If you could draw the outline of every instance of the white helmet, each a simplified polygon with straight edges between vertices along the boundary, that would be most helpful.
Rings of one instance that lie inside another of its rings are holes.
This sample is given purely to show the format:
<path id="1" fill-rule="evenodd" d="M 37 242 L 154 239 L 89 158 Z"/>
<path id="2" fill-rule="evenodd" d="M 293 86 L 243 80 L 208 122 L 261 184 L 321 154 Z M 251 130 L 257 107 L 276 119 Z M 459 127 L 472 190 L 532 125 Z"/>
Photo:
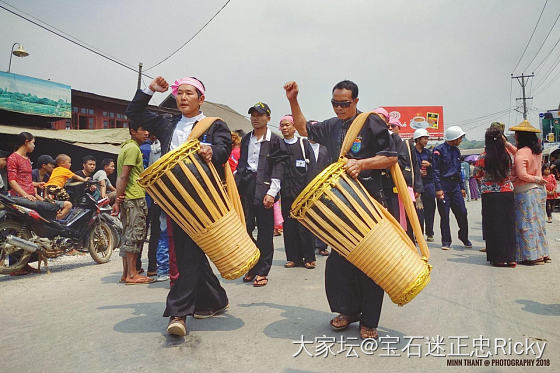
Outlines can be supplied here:
<path id="1" fill-rule="evenodd" d="M 413 135 L 413 139 L 415 140 L 422 137 L 429 137 L 429 134 L 427 130 L 423 128 L 416 129 Z"/>
<path id="2" fill-rule="evenodd" d="M 445 130 L 445 141 L 451 141 L 459 138 L 465 135 L 465 132 L 458 126 L 451 126 Z"/>

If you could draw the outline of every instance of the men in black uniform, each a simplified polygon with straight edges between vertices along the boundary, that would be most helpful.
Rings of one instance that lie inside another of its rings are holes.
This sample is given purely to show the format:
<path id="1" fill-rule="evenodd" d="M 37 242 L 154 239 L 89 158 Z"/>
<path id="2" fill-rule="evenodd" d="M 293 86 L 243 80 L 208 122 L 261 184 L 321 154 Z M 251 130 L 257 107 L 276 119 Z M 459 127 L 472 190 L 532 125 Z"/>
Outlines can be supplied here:
<path id="1" fill-rule="evenodd" d="M 280 129 L 284 138 L 284 143 L 288 156 L 284 169 L 283 186 L 281 190 L 281 203 L 282 213 L 284 221 L 283 226 L 284 242 L 287 261 L 285 265 L 286 268 L 292 268 L 296 266 L 304 266 L 308 269 L 313 269 L 316 265 L 316 260 L 311 233 L 299 222 L 290 216 L 290 210 L 294 201 L 307 184 L 315 175 L 316 164 L 314 152 L 308 140 L 295 136 L 295 130 L 292 115 L 286 115 L 280 119 Z"/>
<path id="2" fill-rule="evenodd" d="M 252 237 L 252 233 L 256 225 L 258 232 L 256 244 L 260 251 L 260 257 L 258 263 L 244 276 L 243 281 L 248 282 L 254 281 L 253 286 L 258 287 L 267 285 L 269 272 L 272 264 L 273 254 L 274 213 L 272 208 L 279 195 L 283 170 L 282 163 L 286 155 L 283 149 L 282 139 L 271 132 L 267 125 L 270 120 L 270 108 L 266 103 L 258 102 L 248 110 L 253 128 L 251 132 L 245 135 L 241 142 L 240 157 L 235 177 L 243 206 L 248 233 Z"/>
<path id="3" fill-rule="evenodd" d="M 229 305 L 226 293 L 213 273 L 205 254 L 177 224 L 173 223 L 171 227 L 174 241 L 174 245 L 179 277 L 169 292 L 164 316 L 170 316 L 167 333 L 182 336 L 186 335 L 186 315 L 192 315 L 196 318 L 208 318 L 225 311 Z M 176 80 L 172 86 L 172 92 L 176 98 L 177 107 L 183 115 L 171 118 L 153 113 L 145 109 L 154 92 L 166 92 L 169 86 L 163 77 L 157 76 L 144 91 L 138 89 L 125 114 L 133 121 L 139 122 L 160 140 L 162 155 L 182 145 L 187 139 L 192 129 L 205 116 L 199 109 L 205 98 L 205 86 L 197 79 L 192 77 Z M 204 161 L 213 163 L 218 171 L 223 177 L 223 165 L 227 160 L 231 151 L 231 133 L 225 122 L 217 119 L 200 138 L 203 143 L 198 153 Z"/>
<path id="4" fill-rule="evenodd" d="M 377 338 L 377 327 L 381 310 L 384 292 L 377 284 L 344 258 L 333 250 L 326 262 L 326 291 L 331 311 L 341 313 L 331 320 L 331 326 L 337 330 L 346 329 L 352 322 L 360 321 L 360 337 L 365 338 Z M 370 115 L 353 143 L 352 150 L 346 155 L 349 159 L 345 167 L 348 174 L 353 178 L 359 179 L 372 196 L 379 201 L 383 201 L 380 170 L 388 168 L 397 162 L 397 154 L 385 123 L 376 115 Z M 338 158 L 343 140 L 350 125 L 359 113 L 356 108 L 358 101 L 358 88 L 355 83 L 346 80 L 340 82 L 333 88 L 331 101 L 336 117 L 312 125 L 307 123 L 297 100 L 298 88 L 296 82 L 289 82 L 284 87 L 291 109 L 296 129 L 302 136 L 308 136 L 327 147 L 331 162 Z"/>

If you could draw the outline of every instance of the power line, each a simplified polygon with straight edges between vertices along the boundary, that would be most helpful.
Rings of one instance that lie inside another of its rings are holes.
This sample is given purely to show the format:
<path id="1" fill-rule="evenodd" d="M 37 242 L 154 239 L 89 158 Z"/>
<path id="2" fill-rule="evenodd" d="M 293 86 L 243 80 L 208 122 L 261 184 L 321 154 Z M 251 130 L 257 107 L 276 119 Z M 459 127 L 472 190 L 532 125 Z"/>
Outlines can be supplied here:
<path id="1" fill-rule="evenodd" d="M 231 0 L 227 0 L 224 4 L 206 23 L 190 38 L 178 48 L 173 52 L 162 60 L 154 65 L 144 70 L 146 71 L 150 70 L 164 62 L 170 58 L 178 52 L 183 48 L 199 34 L 217 15 L 228 5 Z"/>
<path id="2" fill-rule="evenodd" d="M 512 71 L 515 72 L 525 53 L 532 39 L 540 21 L 545 9 L 548 2 L 548 0 L 546 0 L 544 5 L 542 9 L 536 24 L 528 41 L 517 63 Z"/>
<path id="3" fill-rule="evenodd" d="M 459 121 L 447 123 L 447 125 L 464 125 L 472 123 L 476 123 L 480 121 L 481 120 L 485 120 L 490 117 L 505 113 L 514 109 L 512 109 L 508 107 L 504 109 L 497 112 L 488 114 L 481 116 L 467 119 Z"/>
<path id="4" fill-rule="evenodd" d="M 555 26 L 557 22 L 560 17 L 560 13 L 559 13 L 554 22 L 552 26 L 541 44 L 539 48 L 531 60 L 527 65 L 524 71 L 527 71 L 530 66 L 533 62 L 539 53 L 546 42 L 551 33 Z"/>
<path id="5" fill-rule="evenodd" d="M 536 67 L 534 70 L 535 71 L 539 70 L 540 68 L 548 58 L 553 52 L 558 44 L 560 43 L 560 38 L 559 38 L 550 50 L 549 52 L 543 59 Z"/>
<path id="6" fill-rule="evenodd" d="M 101 57 L 111 61 L 125 68 L 138 73 L 138 70 L 112 57 L 106 55 L 80 42 L 71 39 L 71 38 L 64 35 L 47 27 L 42 25 L 37 22 L 26 17 L 1 5 L 0 4 L 0 8 L 1 8 L 41 28 L 62 38 L 91 52 Z M 152 79 L 154 78 L 146 74 L 142 74 Z"/>

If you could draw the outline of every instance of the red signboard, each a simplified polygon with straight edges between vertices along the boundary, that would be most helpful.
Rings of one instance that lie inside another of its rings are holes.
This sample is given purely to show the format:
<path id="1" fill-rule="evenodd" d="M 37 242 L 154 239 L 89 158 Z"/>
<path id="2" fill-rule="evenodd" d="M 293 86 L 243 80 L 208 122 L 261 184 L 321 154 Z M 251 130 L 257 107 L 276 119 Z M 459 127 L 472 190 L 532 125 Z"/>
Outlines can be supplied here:
<path id="1" fill-rule="evenodd" d="M 416 129 L 423 128 L 427 130 L 431 138 L 435 139 L 439 138 L 443 138 L 444 133 L 443 110 L 443 106 L 402 106 L 398 107 L 382 106 L 388 111 L 390 116 L 398 119 L 404 126 L 400 130 L 399 135 L 403 138 L 411 138 Z"/>

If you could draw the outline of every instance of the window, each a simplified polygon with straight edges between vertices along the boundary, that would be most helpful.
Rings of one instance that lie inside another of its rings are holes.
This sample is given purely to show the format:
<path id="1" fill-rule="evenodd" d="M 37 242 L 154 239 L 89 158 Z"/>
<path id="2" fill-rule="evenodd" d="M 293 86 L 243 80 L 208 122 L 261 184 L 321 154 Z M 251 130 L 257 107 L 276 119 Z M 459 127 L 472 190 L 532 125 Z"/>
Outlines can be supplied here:
<path id="1" fill-rule="evenodd" d="M 85 108 L 80 108 L 80 113 L 85 114 L 87 114 L 87 109 Z"/>
<path id="2" fill-rule="evenodd" d="M 72 109 L 73 112 L 76 113 L 77 113 L 79 109 L 77 108 L 79 107 L 73 106 Z"/>
<path id="3" fill-rule="evenodd" d="M 109 114 L 105 111 L 102 113 L 103 117 L 107 117 L 108 115 Z"/>
<path id="4" fill-rule="evenodd" d="M 114 118 L 115 117 L 115 113 L 111 112 L 110 111 L 109 116 L 110 118 Z"/>
<path id="5" fill-rule="evenodd" d="M 88 114 L 93 115 L 94 115 L 94 109 L 88 109 Z"/>
<path id="6" fill-rule="evenodd" d="M 90 129 L 94 129 L 94 118 L 90 118 L 92 117 L 88 118 L 88 128 Z"/>
<path id="7" fill-rule="evenodd" d="M 104 120 L 103 123 L 103 128 L 109 128 L 109 125 L 108 120 Z"/>

